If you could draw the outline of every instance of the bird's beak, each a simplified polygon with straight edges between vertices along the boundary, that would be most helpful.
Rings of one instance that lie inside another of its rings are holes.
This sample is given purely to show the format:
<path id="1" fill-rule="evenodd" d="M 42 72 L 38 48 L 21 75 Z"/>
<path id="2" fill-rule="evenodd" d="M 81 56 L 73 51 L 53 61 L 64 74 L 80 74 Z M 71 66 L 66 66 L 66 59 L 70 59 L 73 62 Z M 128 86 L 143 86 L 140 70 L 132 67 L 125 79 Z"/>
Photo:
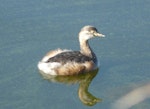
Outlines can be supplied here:
<path id="1" fill-rule="evenodd" d="M 94 36 L 103 37 L 104 37 L 106 36 L 97 32 L 96 33 L 95 31 Z"/>

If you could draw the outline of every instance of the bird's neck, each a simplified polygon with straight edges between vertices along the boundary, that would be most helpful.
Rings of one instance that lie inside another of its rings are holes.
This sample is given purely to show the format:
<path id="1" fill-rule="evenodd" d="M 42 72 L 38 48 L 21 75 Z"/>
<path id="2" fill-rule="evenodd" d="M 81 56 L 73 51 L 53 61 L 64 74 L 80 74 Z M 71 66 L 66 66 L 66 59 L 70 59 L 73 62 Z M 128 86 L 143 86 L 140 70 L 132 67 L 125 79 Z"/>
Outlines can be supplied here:
<path id="1" fill-rule="evenodd" d="M 93 57 L 92 54 L 93 53 L 92 50 L 89 45 L 88 41 L 80 41 L 80 47 L 81 53 L 87 56 L 92 57 Z"/>
<path id="2" fill-rule="evenodd" d="M 80 42 L 80 52 L 85 55 L 92 58 L 93 59 L 95 63 L 97 63 L 97 59 L 96 56 L 92 50 L 89 45 L 88 40 L 79 40 Z"/>
<path id="3" fill-rule="evenodd" d="M 80 52 L 85 55 L 93 59 L 94 63 L 97 64 L 97 60 L 96 56 L 89 45 L 88 40 L 89 38 L 90 40 L 90 36 L 85 36 L 87 35 L 83 33 L 79 33 L 79 38 L 80 48 Z"/>

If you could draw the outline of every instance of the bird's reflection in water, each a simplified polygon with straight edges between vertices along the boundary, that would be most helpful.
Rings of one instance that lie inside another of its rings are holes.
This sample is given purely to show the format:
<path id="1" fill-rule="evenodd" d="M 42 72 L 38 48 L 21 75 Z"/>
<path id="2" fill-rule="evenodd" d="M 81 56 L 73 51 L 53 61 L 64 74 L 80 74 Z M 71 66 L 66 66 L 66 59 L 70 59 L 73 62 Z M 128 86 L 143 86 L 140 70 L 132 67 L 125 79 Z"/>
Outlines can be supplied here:
<path id="1" fill-rule="evenodd" d="M 95 70 L 87 73 L 78 74 L 80 75 L 66 76 L 52 76 L 44 73 L 40 71 L 40 73 L 43 77 L 43 78 L 52 82 L 56 82 L 68 84 L 77 84 L 77 83 L 79 84 L 78 93 L 79 98 L 83 104 L 87 105 L 88 106 L 92 106 L 99 102 L 103 101 L 102 100 L 98 98 L 91 94 L 88 90 L 90 84 L 93 79 L 97 74 L 98 73 L 98 69 Z"/>

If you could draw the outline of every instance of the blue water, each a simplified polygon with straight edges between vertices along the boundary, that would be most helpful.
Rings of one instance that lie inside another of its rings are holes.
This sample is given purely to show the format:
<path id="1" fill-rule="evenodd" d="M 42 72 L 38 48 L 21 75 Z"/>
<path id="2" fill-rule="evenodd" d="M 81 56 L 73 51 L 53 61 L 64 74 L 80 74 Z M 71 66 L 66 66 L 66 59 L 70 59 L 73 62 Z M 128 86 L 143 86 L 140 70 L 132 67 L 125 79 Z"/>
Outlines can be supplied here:
<path id="1" fill-rule="evenodd" d="M 107 109 L 111 109 L 113 104 L 120 98 L 133 90 L 150 82 L 150 36 L 150 21 L 149 23 L 150 15 L 150 0 L 128 0 L 124 1 L 114 0 L 109 1 L 103 0 L 88 0 L 84 1 L 66 0 L 62 1 L 50 0 L 12 0 L 14 1 L 6 0 L 1 0 L 0 7 L 0 61 L 0 109 L 34 109 L 32 108 L 41 109 L 63 109 L 67 108 L 74 109 L 85 109 L 89 108 L 96 109 L 100 108 Z M 92 39 L 90 43 L 100 62 L 101 66 L 97 74 L 89 86 L 89 92 L 96 97 L 102 99 L 102 101 L 90 107 L 84 104 L 79 100 L 78 93 L 78 89 L 79 83 L 73 83 L 69 85 L 64 83 L 59 82 L 55 83 L 45 80 L 43 76 L 38 72 L 37 65 L 38 61 L 50 50 L 58 48 L 64 48 L 78 50 L 79 46 L 77 36 L 80 29 L 82 27 L 89 24 L 95 26 L 102 33 L 106 35 L 106 37 L 102 39 Z M 132 109 L 146 109 L 150 108 L 150 99 L 148 98 L 143 101 L 133 106 Z"/>

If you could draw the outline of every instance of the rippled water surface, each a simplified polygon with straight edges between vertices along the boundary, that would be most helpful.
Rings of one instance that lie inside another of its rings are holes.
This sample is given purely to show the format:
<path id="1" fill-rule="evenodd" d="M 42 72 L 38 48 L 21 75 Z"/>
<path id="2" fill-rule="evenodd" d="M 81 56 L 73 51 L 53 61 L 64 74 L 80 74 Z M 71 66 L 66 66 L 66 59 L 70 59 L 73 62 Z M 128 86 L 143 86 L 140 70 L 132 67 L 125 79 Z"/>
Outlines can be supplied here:
<path id="1" fill-rule="evenodd" d="M 89 108 L 96 109 L 110 109 L 114 108 L 127 109 L 146 109 L 150 108 L 150 64 L 150 21 L 150 9 L 149 11 L 150 4 L 150 0 L 127 0 L 123 1 L 115 0 L 108 1 L 104 0 L 88 0 L 84 1 L 66 0 L 62 1 L 50 0 L 1 0 L 0 7 L 0 62 L 0 109 L 63 109 L 67 108 L 74 109 L 85 109 Z M 96 28 L 107 37 L 99 39 L 98 38 L 90 40 L 91 47 L 96 54 L 101 65 L 100 69 L 92 74 L 80 75 L 77 77 L 69 77 L 63 78 L 59 77 L 55 78 L 39 73 L 37 66 L 38 61 L 40 60 L 47 51 L 58 48 L 64 48 L 78 50 L 79 46 L 77 36 L 81 27 L 88 24 L 96 26 Z M 129 99 L 131 100 L 130 105 L 126 102 L 126 107 L 119 102 L 125 102 Z M 96 100 L 100 102 L 94 104 Z M 131 99 L 126 95 L 130 95 Z M 145 97 L 139 97 L 139 95 L 143 96 Z"/>

